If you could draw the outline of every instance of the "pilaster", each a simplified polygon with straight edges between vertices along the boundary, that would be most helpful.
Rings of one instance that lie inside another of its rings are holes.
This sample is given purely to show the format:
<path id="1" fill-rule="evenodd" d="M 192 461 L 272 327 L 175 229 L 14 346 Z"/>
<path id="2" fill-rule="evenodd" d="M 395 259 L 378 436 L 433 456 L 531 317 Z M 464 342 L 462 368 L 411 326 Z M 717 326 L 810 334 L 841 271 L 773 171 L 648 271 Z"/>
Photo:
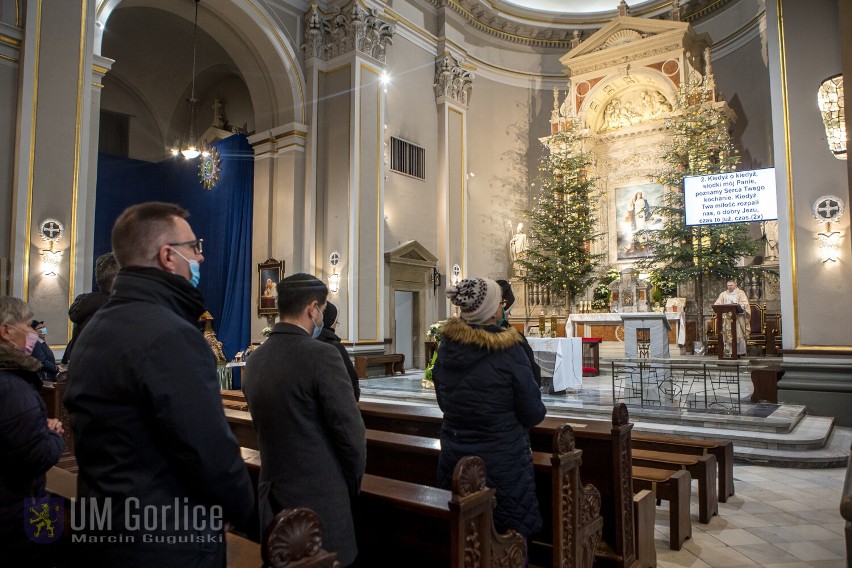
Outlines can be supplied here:
<path id="1" fill-rule="evenodd" d="M 461 277 L 467 277 L 467 226 L 466 199 L 469 176 L 467 164 L 467 112 L 472 90 L 474 75 L 471 68 L 464 66 L 464 54 L 452 48 L 448 42 L 439 42 L 438 55 L 435 60 L 435 82 L 433 86 L 438 108 L 438 225 L 438 245 L 440 270 L 451 284 L 454 264 L 461 266 Z M 447 303 L 447 314 L 452 310 Z"/>
<path id="2" fill-rule="evenodd" d="M 374 8 L 364 8 L 356 1 L 343 8 L 326 14 L 313 5 L 305 17 L 305 54 L 308 79 L 316 104 L 310 109 L 315 137 L 311 142 L 314 153 L 308 167 L 314 187 L 313 217 L 316 221 L 311 239 L 315 244 L 311 260 L 314 273 L 325 281 L 333 270 L 328 259 L 332 252 L 339 252 L 340 291 L 328 298 L 338 306 L 342 324 L 339 334 L 344 339 L 357 345 L 382 345 L 386 334 L 385 310 L 386 298 L 384 255 L 384 130 L 385 92 L 383 81 L 387 51 L 391 44 L 395 26 Z"/>
<path id="3" fill-rule="evenodd" d="M 66 323 L 69 305 L 78 289 L 88 288 L 88 282 L 79 282 L 80 274 L 76 267 L 92 257 L 80 235 L 87 220 L 86 212 L 92 211 L 91 192 L 92 143 L 96 144 L 98 134 L 92 132 L 94 1 L 67 2 L 63 0 L 27 0 L 21 52 L 18 113 L 18 134 L 12 209 L 13 242 L 11 264 L 11 293 L 24 299 L 36 309 L 41 320 Z M 46 219 L 57 219 L 65 228 L 54 249 L 63 252 L 56 276 L 44 274 L 40 254 L 45 247 L 38 234 L 39 224 Z M 52 348 L 61 348 L 68 340 L 70 330 L 55 324 L 50 339 Z"/>

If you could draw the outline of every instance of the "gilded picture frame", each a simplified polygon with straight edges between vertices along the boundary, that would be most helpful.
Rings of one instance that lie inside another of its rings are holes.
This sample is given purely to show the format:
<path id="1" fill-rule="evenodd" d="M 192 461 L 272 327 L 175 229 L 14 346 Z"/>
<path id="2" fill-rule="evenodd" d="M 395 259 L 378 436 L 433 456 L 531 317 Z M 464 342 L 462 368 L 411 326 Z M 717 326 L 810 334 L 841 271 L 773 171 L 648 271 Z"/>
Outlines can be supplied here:
<path id="1" fill-rule="evenodd" d="M 258 264 L 258 316 L 278 315 L 277 300 L 277 285 L 283 277 L 284 269 L 284 261 L 279 261 L 272 258 Z"/>
<path id="2" fill-rule="evenodd" d="M 615 188 L 615 207 L 617 234 L 617 260 L 624 260 L 647 257 L 651 254 L 646 245 L 649 238 L 636 235 L 641 230 L 660 230 L 663 225 L 661 217 L 655 213 L 655 209 L 663 204 L 663 186 L 653 183 L 645 183 Z"/>

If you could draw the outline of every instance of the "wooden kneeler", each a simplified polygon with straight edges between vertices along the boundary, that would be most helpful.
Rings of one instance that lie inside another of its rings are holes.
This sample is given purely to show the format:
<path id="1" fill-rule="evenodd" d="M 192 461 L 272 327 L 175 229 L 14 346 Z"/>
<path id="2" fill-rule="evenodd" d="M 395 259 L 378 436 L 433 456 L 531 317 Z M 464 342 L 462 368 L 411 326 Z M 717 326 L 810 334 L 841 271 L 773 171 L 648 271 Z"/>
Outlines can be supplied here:
<path id="1" fill-rule="evenodd" d="M 667 500 L 670 504 L 670 549 L 675 550 L 680 550 L 685 540 L 691 537 L 691 522 L 689 510 L 691 483 L 691 476 L 687 470 L 671 471 L 644 467 L 633 466 L 633 480 L 634 488 L 638 490 L 645 489 L 650 489 L 658 500 Z"/>

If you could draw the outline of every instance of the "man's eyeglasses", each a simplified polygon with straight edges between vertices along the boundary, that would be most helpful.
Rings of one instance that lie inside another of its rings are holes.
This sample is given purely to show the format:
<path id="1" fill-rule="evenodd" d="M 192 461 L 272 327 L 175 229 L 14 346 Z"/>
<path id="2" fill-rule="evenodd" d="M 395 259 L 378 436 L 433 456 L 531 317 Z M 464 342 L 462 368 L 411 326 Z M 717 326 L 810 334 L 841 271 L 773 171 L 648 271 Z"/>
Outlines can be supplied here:
<path id="1" fill-rule="evenodd" d="M 170 243 L 166 243 L 170 246 L 174 246 L 191 245 L 193 248 L 196 254 L 202 254 L 203 250 L 203 239 L 197 239 L 195 240 L 182 242 Z"/>

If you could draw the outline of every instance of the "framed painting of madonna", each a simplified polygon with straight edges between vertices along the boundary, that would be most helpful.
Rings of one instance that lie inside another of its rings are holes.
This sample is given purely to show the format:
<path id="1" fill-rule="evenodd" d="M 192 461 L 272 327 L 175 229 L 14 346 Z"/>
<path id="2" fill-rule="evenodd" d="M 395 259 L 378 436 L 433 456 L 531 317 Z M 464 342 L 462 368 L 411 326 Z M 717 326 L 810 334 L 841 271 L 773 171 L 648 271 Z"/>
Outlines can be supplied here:
<path id="1" fill-rule="evenodd" d="M 277 284 L 281 281 L 284 271 L 284 262 L 272 258 L 258 264 L 258 315 L 262 316 L 277 315 L 278 311 L 277 306 Z"/>
<path id="2" fill-rule="evenodd" d="M 654 213 L 657 207 L 662 206 L 663 194 L 663 188 L 660 184 L 648 183 L 616 188 L 615 197 L 617 236 L 617 260 L 622 260 L 646 257 L 651 253 L 647 249 L 648 237 L 637 234 L 644 230 L 656 230 L 661 229 L 663 225 L 661 216 Z"/>

